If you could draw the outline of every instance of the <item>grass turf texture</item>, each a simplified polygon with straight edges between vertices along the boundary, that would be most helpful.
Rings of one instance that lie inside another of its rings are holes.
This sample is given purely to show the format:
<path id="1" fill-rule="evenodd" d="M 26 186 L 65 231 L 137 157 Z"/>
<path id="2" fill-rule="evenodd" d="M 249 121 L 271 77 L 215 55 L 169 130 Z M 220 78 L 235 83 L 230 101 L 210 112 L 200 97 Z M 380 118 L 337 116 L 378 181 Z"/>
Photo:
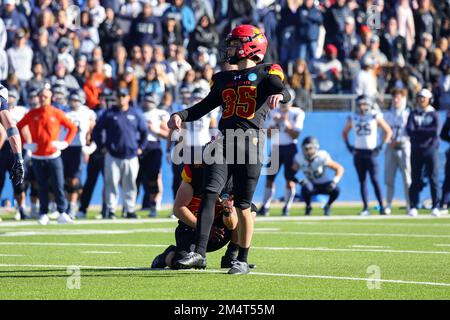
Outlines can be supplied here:
<path id="1" fill-rule="evenodd" d="M 340 217 L 344 215 L 357 215 L 360 207 L 337 207 L 332 211 L 338 220 L 314 218 L 282 218 L 280 209 L 272 209 L 271 216 L 275 219 L 257 218 L 253 247 L 250 252 L 249 261 L 257 265 L 252 274 L 243 276 L 228 276 L 225 269 L 220 269 L 220 258 L 225 250 L 209 254 L 207 271 L 148 270 L 153 258 L 174 241 L 175 220 L 142 219 L 137 221 L 116 220 L 120 223 L 98 223 L 93 220 L 97 212 L 89 212 L 89 221 L 72 225 L 56 225 L 40 226 L 33 222 L 10 223 L 11 215 L 3 216 L 4 223 L 0 223 L 0 299 L 237 299 L 241 300 L 252 299 L 450 299 L 450 221 L 449 217 L 420 219 L 400 216 L 404 211 L 394 210 L 394 216 L 385 219 Z M 80 289 L 67 289 L 68 277 L 67 266 L 81 266 Z M 371 265 L 379 269 L 382 281 L 379 289 L 368 289 L 377 285 L 368 269 Z M 292 215 L 301 215 L 303 208 L 293 208 Z M 322 210 L 317 207 L 312 214 L 321 217 Z M 421 217 L 429 217 L 428 211 L 422 211 Z M 163 212 L 159 216 L 166 217 L 169 212 Z M 139 212 L 143 218 L 147 212 Z"/>

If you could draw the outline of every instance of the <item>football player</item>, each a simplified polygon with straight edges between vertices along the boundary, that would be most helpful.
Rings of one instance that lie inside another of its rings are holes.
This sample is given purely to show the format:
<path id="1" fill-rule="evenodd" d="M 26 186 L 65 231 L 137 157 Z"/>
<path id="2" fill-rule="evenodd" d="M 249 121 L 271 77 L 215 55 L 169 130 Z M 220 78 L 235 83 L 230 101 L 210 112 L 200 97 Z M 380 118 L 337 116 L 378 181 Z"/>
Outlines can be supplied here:
<path id="1" fill-rule="evenodd" d="M 189 252 L 191 246 L 195 241 L 195 231 L 197 224 L 198 212 L 200 207 L 202 192 L 204 184 L 205 164 L 187 164 L 183 166 L 182 175 L 182 181 L 177 192 L 173 210 L 176 216 L 179 220 L 175 233 L 176 245 L 171 245 L 161 254 L 156 257 L 152 264 L 151 268 L 164 268 L 167 266 L 173 268 L 177 268 L 175 261 Z M 230 268 L 235 260 L 238 252 L 237 235 L 237 226 L 238 220 L 236 212 L 233 206 L 232 196 L 227 192 L 231 190 L 232 184 L 231 179 L 222 193 L 220 198 L 216 201 L 214 221 L 211 230 L 207 246 L 207 252 L 212 252 L 218 250 L 229 244 L 225 254 L 221 259 L 221 268 Z M 256 207 L 252 204 L 252 211 L 255 212 Z"/>
<path id="2" fill-rule="evenodd" d="M 292 170 L 293 159 L 297 153 L 297 142 L 304 124 L 305 115 L 304 111 L 297 107 L 293 107 L 293 103 L 295 94 L 292 89 L 291 96 L 291 100 L 286 104 L 281 104 L 280 107 L 270 112 L 268 122 L 268 127 L 272 142 L 272 148 L 278 148 L 279 152 L 279 164 L 284 166 L 284 176 L 286 181 L 285 202 L 282 212 L 283 216 L 288 216 L 290 208 L 295 197 L 296 185 L 294 181 L 294 174 Z M 269 210 L 271 201 L 275 191 L 274 181 L 279 171 L 278 169 L 274 174 L 267 177 L 264 195 L 263 204 L 258 213 L 261 215 L 267 215 Z"/>
<path id="3" fill-rule="evenodd" d="M 392 130 L 383 118 L 383 115 L 379 112 L 372 109 L 373 104 L 372 99 L 364 95 L 361 95 L 356 98 L 357 109 L 355 113 L 348 118 L 343 131 L 343 138 L 349 151 L 354 155 L 354 163 L 358 176 L 363 204 L 363 209 L 360 214 L 364 216 L 371 215 L 368 206 L 368 192 L 366 182 L 366 175 L 369 174 L 379 205 L 380 214 L 385 214 L 382 195 L 380 185 L 378 179 L 378 164 L 376 158 L 382 150 L 385 144 L 392 139 Z M 352 129 L 355 134 L 354 146 L 349 143 L 349 133 Z M 378 128 L 381 128 L 383 132 L 383 138 L 381 143 L 377 145 L 378 137 Z"/>
<path id="4" fill-rule="evenodd" d="M 77 201 L 81 188 L 81 170 L 83 158 L 83 154 L 88 155 L 92 154 L 96 149 L 87 147 L 87 141 L 89 141 L 91 133 L 95 125 L 96 113 L 85 105 L 85 93 L 81 90 L 77 90 L 70 93 L 69 98 L 69 110 L 65 115 L 77 126 L 77 132 L 75 137 L 67 148 L 61 152 L 64 169 L 65 189 L 69 202 L 67 212 L 73 220 L 75 218 Z M 60 135 L 62 140 L 67 135 L 67 131 L 64 127 Z"/>
<path id="5" fill-rule="evenodd" d="M 5 173 L 8 172 L 12 175 L 11 169 L 14 164 L 15 160 L 14 154 L 13 154 L 10 143 L 6 140 L 7 134 L 3 126 L 0 126 L 0 176 L 0 193 L 3 188 Z M 19 98 L 19 93 L 14 88 L 8 91 L 8 106 L 10 115 L 14 123 L 20 121 L 27 112 L 27 108 L 17 105 Z M 29 218 L 25 212 L 25 203 L 26 197 L 25 192 L 26 188 L 26 184 L 23 182 L 17 185 L 13 183 L 14 196 L 17 204 L 17 211 L 15 217 L 16 220 L 21 220 Z"/>
<path id="6" fill-rule="evenodd" d="M 238 214 L 239 253 L 236 261 L 229 270 L 229 274 L 244 274 L 249 273 L 247 258 L 252 239 L 254 226 L 251 211 L 252 198 L 259 178 L 262 165 L 261 158 L 256 161 L 249 161 L 254 155 L 251 151 L 259 150 L 260 144 L 264 144 L 260 130 L 264 128 L 265 119 L 269 111 L 276 108 L 279 102 L 285 103 L 290 100 L 290 95 L 283 83 L 284 77 L 283 71 L 279 65 L 262 63 L 267 49 L 267 40 L 264 34 L 256 27 L 249 25 L 239 25 L 226 38 L 226 55 L 225 60 L 230 64 L 237 64 L 237 70 L 219 72 L 212 77 L 210 93 L 200 102 L 188 109 L 172 114 L 168 124 L 170 129 L 177 130 L 181 128 L 183 122 L 191 122 L 199 119 L 220 105 L 222 106 L 222 114 L 219 123 L 219 130 L 225 138 L 221 140 L 219 148 L 232 149 L 234 155 L 247 158 L 243 164 L 236 164 L 236 157 L 224 154 L 226 158 L 216 161 L 207 167 L 206 178 L 207 182 L 204 191 L 196 231 L 196 249 L 177 262 L 178 266 L 182 268 L 200 267 L 206 268 L 206 249 L 213 220 L 215 203 L 229 176 L 233 176 L 233 180 L 240 182 L 233 184 L 234 203 Z M 244 144 L 226 140 L 226 129 L 235 133 L 237 129 L 241 129 Z"/>
<path id="7" fill-rule="evenodd" d="M 8 106 L 8 89 L 0 84 L 0 121 L 6 131 L 8 139 L 13 155 L 14 160 L 12 164 L 10 174 L 10 178 L 15 186 L 19 185 L 23 183 L 24 175 L 24 169 L 22 153 L 22 147 L 20 135 L 17 127 L 15 122 L 10 113 Z"/>
<path id="8" fill-rule="evenodd" d="M 324 208 L 324 215 L 330 215 L 330 208 L 333 202 L 338 198 L 340 191 L 338 184 L 344 173 L 344 167 L 332 159 L 327 151 L 318 149 L 320 148 L 318 141 L 315 137 L 309 136 L 302 141 L 302 152 L 296 155 L 291 169 L 295 172 L 300 169 L 306 178 L 300 181 L 301 187 L 301 194 L 306 204 L 305 215 L 310 215 L 312 211 L 311 200 L 313 195 L 322 194 L 329 195 L 329 199 Z M 327 173 L 328 169 L 335 170 L 335 175 L 331 180 Z"/>

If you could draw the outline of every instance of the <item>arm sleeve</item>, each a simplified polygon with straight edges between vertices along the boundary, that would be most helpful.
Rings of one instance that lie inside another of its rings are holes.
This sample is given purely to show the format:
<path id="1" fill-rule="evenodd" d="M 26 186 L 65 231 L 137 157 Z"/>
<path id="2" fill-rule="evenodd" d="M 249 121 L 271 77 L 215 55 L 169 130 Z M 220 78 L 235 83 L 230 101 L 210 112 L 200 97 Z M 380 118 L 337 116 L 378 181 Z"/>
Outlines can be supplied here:
<path id="1" fill-rule="evenodd" d="M 289 92 L 282 81 L 279 76 L 271 74 L 268 77 L 268 84 L 269 88 L 268 92 L 272 94 L 282 94 L 284 99 L 280 102 L 285 103 L 290 102 L 291 96 Z"/>
<path id="2" fill-rule="evenodd" d="M 92 133 L 92 138 L 100 150 L 101 149 L 104 147 L 104 144 L 102 140 L 102 135 L 101 133 L 105 126 L 106 120 L 106 112 L 102 114 L 98 119 Z"/>
<path id="3" fill-rule="evenodd" d="M 449 115 L 446 120 L 443 126 L 442 130 L 440 134 L 440 138 L 443 140 L 447 142 L 450 142 L 450 115 Z"/>
<path id="4" fill-rule="evenodd" d="M 148 131 L 146 122 L 143 117 L 144 116 L 140 115 L 139 120 L 139 129 L 138 127 L 140 134 L 139 145 L 139 149 L 144 150 L 147 142 Z"/>

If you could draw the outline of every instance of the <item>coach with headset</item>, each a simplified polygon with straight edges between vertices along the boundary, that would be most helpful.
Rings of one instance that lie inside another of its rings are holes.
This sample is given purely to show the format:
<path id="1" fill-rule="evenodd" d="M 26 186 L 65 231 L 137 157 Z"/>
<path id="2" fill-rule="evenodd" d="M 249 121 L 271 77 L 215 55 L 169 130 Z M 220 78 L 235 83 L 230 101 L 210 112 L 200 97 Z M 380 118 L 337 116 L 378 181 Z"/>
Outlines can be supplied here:
<path id="1" fill-rule="evenodd" d="M 439 207 L 440 191 L 438 180 L 438 159 L 439 133 L 441 125 L 439 115 L 432 106 L 432 93 L 427 89 L 422 89 L 417 95 L 417 108 L 409 114 L 406 130 L 411 142 L 411 173 L 412 182 L 409 190 L 410 202 L 410 209 L 407 215 L 414 216 L 418 215 L 417 209 L 419 201 L 419 197 L 422 181 L 422 171 L 425 167 L 425 172 L 430 182 L 432 201 L 432 215 L 436 216 L 440 215 Z"/>

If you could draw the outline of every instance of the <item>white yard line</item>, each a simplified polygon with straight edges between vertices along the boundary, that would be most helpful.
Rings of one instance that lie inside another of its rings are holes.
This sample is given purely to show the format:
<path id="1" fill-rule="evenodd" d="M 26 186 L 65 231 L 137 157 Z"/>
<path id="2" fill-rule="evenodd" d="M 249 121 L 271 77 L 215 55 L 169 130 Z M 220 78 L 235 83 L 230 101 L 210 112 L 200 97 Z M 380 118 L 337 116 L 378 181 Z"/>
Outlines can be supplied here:
<path id="1" fill-rule="evenodd" d="M 373 283 L 375 279 L 371 278 L 365 278 L 341 276 L 323 275 L 288 274 L 278 273 L 250 272 L 249 276 L 260 276 L 283 277 L 306 278 L 337 280 L 357 281 L 361 281 Z M 61 268 L 66 269 L 69 267 L 77 267 L 81 269 L 109 270 L 107 269 L 116 270 L 136 270 L 145 271 L 145 268 L 133 267 L 87 266 L 61 265 L 54 265 L 50 264 L 46 265 L 36 264 L 0 264 L 0 267 L 6 267 L 4 268 L 15 267 L 40 268 Z M 441 286 L 450 287 L 450 283 L 414 281 L 390 279 L 380 279 L 375 281 L 389 283 L 419 285 L 436 286 Z M 226 271 L 222 270 L 210 269 L 209 270 L 195 271 L 196 270 L 180 271 L 167 270 L 164 272 L 189 273 L 216 273 L 225 274 Z M 149 269 L 148 272 L 155 272 Z"/>
<path id="2" fill-rule="evenodd" d="M 339 225 L 348 226 L 363 226 L 372 227 L 381 226 L 385 226 L 392 227 L 390 226 L 409 227 L 450 227 L 450 223 L 429 223 L 423 224 L 421 220 L 417 221 L 408 223 L 394 222 L 371 221 L 363 222 L 335 222 L 333 221 L 332 225 L 335 226 Z M 301 225 L 320 225 L 324 226 L 325 225 L 323 221 L 304 221 L 300 222 L 295 222 L 292 224 Z"/>
<path id="3" fill-rule="evenodd" d="M 450 247 L 450 244 L 434 244 L 434 246 L 441 247 Z"/>
<path id="4" fill-rule="evenodd" d="M 373 249 L 381 248 L 379 249 L 384 248 L 391 248 L 388 246 L 381 246 L 365 245 L 352 245 L 348 247 L 355 248 L 375 248 Z"/>
<path id="5" fill-rule="evenodd" d="M 296 221 L 321 221 L 323 220 L 328 221 L 355 220 L 359 221 L 374 220 L 396 220 L 407 219 L 412 221 L 419 220 L 446 220 L 450 219 L 450 215 L 443 215 L 440 217 L 434 217 L 430 215 L 420 215 L 416 217 L 410 217 L 406 215 L 399 215 L 381 216 L 377 215 L 369 216 L 356 216 L 351 215 L 347 216 L 308 216 L 310 217 L 300 216 L 282 217 L 278 216 L 270 217 L 262 217 L 258 216 L 256 219 L 257 223 L 262 222 L 273 222 Z M 134 224 L 157 223 L 177 223 L 177 219 L 165 218 L 142 218 L 144 219 L 130 220 L 125 219 L 109 220 L 79 220 L 75 221 L 75 225 L 92 225 L 115 224 Z M 1 221 L 0 226 L 1 227 L 37 226 L 38 225 L 37 221 Z M 53 221 L 52 220 L 51 225 L 57 225 L 57 222 Z"/>
<path id="6" fill-rule="evenodd" d="M 335 232 L 294 232 L 290 231 L 274 232 L 269 232 L 265 231 L 259 232 L 255 229 L 255 233 L 262 234 L 272 234 L 276 235 L 280 234 L 285 235 L 295 235 L 318 236 L 352 236 L 375 237 L 402 237 L 425 238 L 450 238 L 450 235 L 421 234 L 406 234 L 384 233 L 357 233 Z"/>
<path id="7" fill-rule="evenodd" d="M 431 251 L 409 250 L 378 249 L 360 248 L 361 249 L 353 248 L 354 249 L 346 248 L 336 248 L 314 247 L 277 247 L 255 246 L 251 248 L 257 250 L 282 251 L 307 251 L 330 252 L 373 252 L 390 253 L 423 254 L 438 254 L 445 255 L 450 254 L 450 251 Z M 157 244 L 125 244 L 121 243 L 119 244 L 83 243 L 64 243 L 30 242 L 0 242 L 0 246 L 6 246 L 10 245 L 19 246 L 29 246 L 33 245 L 38 246 L 69 246 L 74 247 L 81 246 L 104 247 L 152 247 L 165 248 L 169 245 Z"/>
<path id="8" fill-rule="evenodd" d="M 113 251 L 83 251 L 80 253 L 89 254 L 120 254 L 123 252 Z"/>
<path id="9" fill-rule="evenodd" d="M 19 254 L 0 254 L 0 257 L 23 257 L 27 255 Z"/>

